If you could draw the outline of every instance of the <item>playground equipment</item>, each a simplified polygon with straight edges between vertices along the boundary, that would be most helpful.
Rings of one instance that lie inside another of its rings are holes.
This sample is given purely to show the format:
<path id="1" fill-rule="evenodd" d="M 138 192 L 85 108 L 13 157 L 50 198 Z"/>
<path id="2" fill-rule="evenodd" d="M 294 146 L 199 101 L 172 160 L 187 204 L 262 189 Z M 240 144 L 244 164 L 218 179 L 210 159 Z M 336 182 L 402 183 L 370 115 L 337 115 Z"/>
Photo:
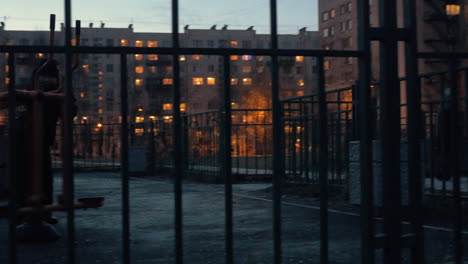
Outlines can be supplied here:
<path id="1" fill-rule="evenodd" d="M 55 104 L 62 109 L 65 99 L 64 89 L 60 87 L 59 74 L 57 70 L 51 74 L 50 68 L 56 69 L 56 63 L 53 58 L 54 53 L 50 52 L 46 61 L 37 68 L 33 76 L 32 88 L 28 90 L 19 90 L 15 91 L 19 102 L 24 102 L 28 105 L 26 113 L 29 131 L 24 131 L 26 138 L 25 142 L 30 151 L 24 152 L 24 156 L 15 159 L 24 166 L 26 171 L 24 179 L 18 179 L 16 186 L 9 186 L 9 188 L 21 188 L 24 193 L 24 201 L 17 201 L 16 215 L 26 220 L 24 224 L 17 226 L 17 237 L 19 241 L 38 242 L 54 241 L 60 237 L 57 231 L 49 224 L 44 221 L 44 216 L 53 211 L 63 211 L 67 210 L 68 201 L 65 187 L 62 184 L 62 193 L 58 198 L 58 203 L 47 202 L 45 190 L 46 185 L 53 183 L 47 181 L 46 177 L 52 177 L 47 170 L 47 155 L 49 155 L 49 147 L 45 139 L 51 133 L 50 124 L 52 119 L 54 131 L 57 117 L 47 116 L 46 107 Z M 79 198 L 72 206 L 77 209 L 98 208 L 103 206 L 104 197 Z M 53 47 L 55 38 L 55 14 L 50 15 L 50 46 Z M 76 23 L 76 45 L 80 45 L 81 28 L 79 19 Z M 0 208 L 0 217 L 6 217 L 11 213 L 6 206 Z M 79 66 L 78 55 L 74 55 L 73 71 Z M 55 80 L 55 89 L 48 89 L 44 92 L 44 87 L 54 87 L 51 80 Z M 70 181 L 64 173 L 62 182 Z M 7 93 L 0 97 L 3 100 L 9 97 Z"/>

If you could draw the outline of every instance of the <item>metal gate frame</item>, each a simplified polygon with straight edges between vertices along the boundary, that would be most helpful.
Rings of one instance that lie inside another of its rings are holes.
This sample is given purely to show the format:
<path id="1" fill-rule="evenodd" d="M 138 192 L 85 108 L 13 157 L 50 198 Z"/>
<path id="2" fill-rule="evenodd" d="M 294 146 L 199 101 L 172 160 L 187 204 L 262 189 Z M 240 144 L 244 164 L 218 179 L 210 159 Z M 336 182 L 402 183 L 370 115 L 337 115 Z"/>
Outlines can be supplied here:
<path id="1" fill-rule="evenodd" d="M 412 263 L 424 263 L 423 244 L 421 186 L 419 177 L 410 177 L 411 203 L 414 214 L 411 220 L 413 229 L 411 234 L 402 235 L 400 210 L 401 206 L 400 196 L 401 184 L 393 175 L 399 172 L 399 127 L 400 114 L 397 107 L 400 103 L 399 91 L 392 90 L 398 83 L 397 41 L 405 41 L 405 47 L 408 82 L 407 96 L 408 100 L 409 168 L 411 175 L 419 175 L 419 126 L 420 114 L 417 75 L 417 58 L 442 58 L 451 60 L 452 83 L 456 84 L 455 66 L 457 58 L 468 58 L 468 53 L 417 53 L 415 0 L 404 0 L 405 18 L 405 28 L 396 28 L 397 4 L 395 0 L 379 0 L 381 28 L 369 28 L 369 0 L 358 0 L 359 34 L 358 51 L 318 50 L 291 50 L 278 48 L 277 17 L 277 0 L 270 0 L 271 49 L 189 48 L 181 48 L 179 41 L 179 0 L 172 0 L 172 48 L 100 47 L 73 47 L 71 41 L 71 0 L 65 0 L 65 45 L 52 47 L 40 46 L 0 46 L 0 52 L 9 54 L 9 122 L 9 142 L 15 142 L 15 123 L 14 114 L 16 102 L 15 87 L 15 53 L 63 53 L 66 57 L 65 149 L 64 169 L 67 204 L 68 263 L 76 263 L 74 209 L 72 205 L 74 198 L 72 118 L 72 59 L 74 54 L 119 54 L 121 65 L 121 114 L 128 117 L 127 54 L 172 54 L 174 79 L 173 92 L 174 165 L 175 225 L 175 263 L 183 264 L 183 223 L 182 200 L 183 153 L 180 105 L 180 67 L 179 56 L 198 54 L 223 56 L 224 61 L 223 118 L 222 134 L 223 156 L 222 161 L 225 180 L 225 263 L 233 263 L 233 218 L 230 144 L 231 137 L 230 56 L 247 54 L 272 57 L 273 153 L 273 203 L 274 263 L 282 263 L 281 185 L 284 173 L 282 113 L 279 98 L 279 81 L 278 56 L 303 56 L 316 57 L 318 65 L 318 81 L 320 148 L 320 220 L 320 264 L 328 263 L 328 223 L 327 178 L 327 135 L 326 130 L 327 122 L 325 96 L 324 57 L 359 57 L 358 113 L 360 146 L 362 197 L 361 215 L 362 231 L 362 264 L 375 263 L 374 254 L 378 244 L 384 249 L 384 262 L 388 264 L 399 263 L 403 244 L 412 249 Z M 371 52 L 370 41 L 379 41 L 381 50 L 380 59 L 382 87 L 383 119 L 382 133 L 383 137 L 384 205 L 384 235 L 376 236 L 373 226 L 372 169 L 370 99 Z M 128 120 L 122 117 L 121 149 L 122 223 L 122 263 L 130 263 L 130 237 L 128 154 Z M 455 181 L 454 201 L 457 214 L 454 231 L 456 264 L 462 264 L 460 179 L 457 153 L 453 153 L 453 174 Z M 15 231 L 16 213 L 15 188 L 9 188 L 9 264 L 17 263 L 16 235 Z M 15 167 L 16 161 L 14 144 L 9 144 L 8 174 L 11 186 L 15 186 Z M 458 130 L 452 129 L 454 138 L 458 138 Z M 453 115 L 457 114 L 456 104 L 453 104 Z"/>

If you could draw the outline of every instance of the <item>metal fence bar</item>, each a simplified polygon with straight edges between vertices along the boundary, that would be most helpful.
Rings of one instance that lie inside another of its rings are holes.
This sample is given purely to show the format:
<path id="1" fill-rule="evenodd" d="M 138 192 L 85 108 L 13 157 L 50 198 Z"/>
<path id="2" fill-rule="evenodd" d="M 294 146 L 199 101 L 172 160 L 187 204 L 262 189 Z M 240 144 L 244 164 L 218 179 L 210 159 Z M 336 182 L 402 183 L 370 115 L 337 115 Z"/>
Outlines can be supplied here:
<path id="1" fill-rule="evenodd" d="M 122 205 L 122 261 L 126 264 L 130 263 L 130 221 L 129 216 L 130 212 L 129 203 L 129 177 L 128 173 L 129 165 L 129 159 L 128 152 L 129 142 L 128 109 L 128 97 L 127 62 L 127 55 L 123 53 L 120 56 L 120 82 L 121 117 L 122 115 L 121 124 L 121 165 Z"/>
<path id="2" fill-rule="evenodd" d="M 418 76 L 418 61 L 416 56 L 417 52 L 417 34 L 416 10 L 415 1 L 409 0 L 405 0 L 405 27 L 410 32 L 409 36 L 411 36 L 405 43 L 406 82 L 406 93 L 408 108 L 407 112 L 408 120 L 407 124 L 408 142 L 408 161 L 409 193 L 409 204 L 412 213 L 411 217 L 412 227 L 415 239 L 414 247 L 411 248 L 411 258 L 413 264 L 420 264 L 424 263 L 424 244 L 423 215 L 424 215 L 422 202 L 423 186 L 421 171 L 421 164 L 420 141 L 422 133 L 421 128 L 421 115 L 420 82 Z"/>
<path id="3" fill-rule="evenodd" d="M 373 214 L 373 203 L 374 199 L 372 190 L 373 186 L 372 163 L 372 133 L 371 102 L 370 98 L 371 92 L 370 86 L 371 70 L 371 65 L 370 28 L 369 13 L 370 15 L 369 1 L 365 0 L 359 0 L 358 3 L 358 48 L 366 54 L 358 60 L 359 72 L 359 80 L 357 90 L 353 95 L 356 95 L 358 104 L 355 112 L 353 112 L 358 114 L 353 116 L 359 125 L 355 127 L 355 132 L 360 141 L 360 183 L 361 187 L 360 196 L 361 208 L 360 212 L 361 232 L 361 264 L 373 264 L 375 261 L 375 256 Z"/>
<path id="4" fill-rule="evenodd" d="M 223 114 L 221 134 L 223 140 L 221 149 L 223 150 L 222 157 L 223 174 L 225 181 L 225 257 L 226 264 L 232 264 L 234 260 L 233 259 L 233 200 L 232 179 L 231 136 L 232 121 L 231 100 L 231 86 L 230 61 L 230 57 L 225 55 L 223 58 L 224 69 L 223 110 Z"/>
<path id="5" fill-rule="evenodd" d="M 456 71 L 456 67 L 457 63 L 456 58 L 451 58 L 449 61 L 449 78 L 451 87 L 450 100 L 449 98 L 450 106 L 450 114 L 452 119 L 450 123 L 450 150 L 450 175 L 453 179 L 454 217 L 454 255 L 456 264 L 462 264 L 463 260 L 462 231 L 463 227 L 462 216 L 462 209 L 460 187 L 460 153 L 461 153 L 459 143 L 461 142 L 457 139 L 461 139 L 462 145 L 464 141 L 461 136 L 458 118 L 459 115 L 458 110 L 458 102 L 457 98 L 458 90 L 458 74 Z"/>
<path id="6" fill-rule="evenodd" d="M 183 164 L 182 160 L 183 154 L 182 137 L 181 132 L 182 128 L 181 123 L 180 102 L 181 98 L 180 89 L 180 70 L 179 51 L 180 47 L 179 36 L 179 4 L 178 0 L 172 0 L 172 43 L 174 51 L 173 56 L 173 117 L 173 142 L 174 148 L 173 152 L 174 166 L 174 184 L 175 206 L 175 263 L 179 264 L 183 264 L 183 221 L 182 198 L 182 190 Z"/>
<path id="7" fill-rule="evenodd" d="M 71 52 L 79 54 L 119 54 L 123 53 L 130 54 L 151 54 L 172 55 L 174 54 L 185 55 L 243 55 L 248 54 L 254 56 L 307 56 L 314 57 L 318 56 L 331 57 L 360 57 L 363 53 L 359 51 L 341 50 L 325 50 L 303 49 L 257 49 L 235 48 L 193 48 L 159 47 L 101 47 L 77 46 L 71 48 Z M 51 47 L 47 46 L 35 45 L 26 46 L 22 45 L 9 46 L 5 45 L 0 45 L 0 52 L 4 53 L 8 52 L 23 53 L 65 53 L 65 46 L 57 46 Z"/>
<path id="8" fill-rule="evenodd" d="M 63 170 L 64 184 L 66 191 L 65 203 L 67 210 L 67 230 L 68 238 L 67 243 L 68 263 L 72 264 L 76 263 L 75 232 L 75 219 L 74 196 L 74 176 L 73 172 L 74 168 L 73 159 L 73 106 L 74 102 L 73 95 L 73 84 L 72 75 L 73 53 L 71 49 L 72 45 L 71 41 L 72 39 L 72 22 L 71 18 L 72 14 L 71 7 L 71 0 L 65 0 L 65 56 L 65 84 L 66 82 L 65 93 L 64 140 L 63 151 L 64 159 Z"/>
<path id="9" fill-rule="evenodd" d="M 273 216 L 274 256 L 274 264 L 282 264 L 282 238 L 281 205 L 281 186 L 284 173 L 284 170 L 282 154 L 282 133 L 283 128 L 282 123 L 282 117 L 279 93 L 279 71 L 278 58 L 277 54 L 271 55 L 271 71 L 272 85 L 271 89 L 273 122 L 273 173 L 272 177 L 273 185 Z M 270 20 L 271 42 L 271 50 L 276 51 L 278 50 L 277 14 L 277 0 L 270 0 Z"/>
<path id="10" fill-rule="evenodd" d="M 318 84 L 318 97 L 319 103 L 318 107 L 319 115 L 319 120 L 318 124 L 319 128 L 319 169 L 320 195 L 320 263 L 327 264 L 328 262 L 328 250 L 329 246 L 328 235 L 328 188 L 327 184 L 328 178 L 328 135 L 327 137 L 328 127 L 327 106 L 326 101 L 325 88 L 324 57 L 317 57 L 318 71 L 317 76 Z"/>
<path id="11" fill-rule="evenodd" d="M 384 237 L 386 243 L 384 249 L 384 263 L 389 264 L 400 263 L 401 257 L 401 178 L 394 175 L 400 175 L 400 94 L 398 74 L 398 63 L 397 59 L 398 55 L 397 38 L 398 38 L 396 17 L 397 13 L 397 3 L 392 0 L 380 0 L 379 4 L 381 29 L 385 31 L 385 37 L 380 43 L 380 68 L 381 92 L 380 96 L 381 108 L 381 119 L 382 163 L 383 199 Z"/>
<path id="12" fill-rule="evenodd" d="M 17 208 L 17 195 L 16 188 L 18 183 L 16 179 L 17 158 L 16 141 L 17 143 L 16 135 L 17 131 L 16 130 L 17 124 L 15 115 L 17 102 L 16 89 L 16 80 L 15 57 L 15 53 L 8 53 L 8 65 L 9 69 L 8 76 L 9 80 L 8 87 L 8 163 L 7 167 L 8 171 L 8 184 L 9 198 L 8 209 L 9 207 L 8 216 L 9 222 L 8 245 L 8 258 L 10 264 L 17 264 L 16 228 L 17 216 L 16 212 Z"/>

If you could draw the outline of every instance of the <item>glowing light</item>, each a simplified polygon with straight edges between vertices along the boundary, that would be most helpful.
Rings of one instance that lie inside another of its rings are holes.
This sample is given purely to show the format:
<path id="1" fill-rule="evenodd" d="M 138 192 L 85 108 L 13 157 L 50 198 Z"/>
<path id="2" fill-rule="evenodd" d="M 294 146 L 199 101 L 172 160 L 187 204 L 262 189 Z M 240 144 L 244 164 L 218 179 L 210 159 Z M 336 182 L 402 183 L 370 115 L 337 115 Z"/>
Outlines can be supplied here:
<path id="1" fill-rule="evenodd" d="M 121 39 L 120 41 L 120 45 L 123 46 L 128 46 L 128 40 L 125 39 Z"/>
<path id="2" fill-rule="evenodd" d="M 456 16 L 460 15 L 461 10 L 461 6 L 458 4 L 446 4 L 446 14 L 449 16 Z"/>
<path id="3" fill-rule="evenodd" d="M 216 83 L 216 78 L 214 77 L 208 77 L 207 80 L 207 84 L 210 85 L 215 85 Z"/>

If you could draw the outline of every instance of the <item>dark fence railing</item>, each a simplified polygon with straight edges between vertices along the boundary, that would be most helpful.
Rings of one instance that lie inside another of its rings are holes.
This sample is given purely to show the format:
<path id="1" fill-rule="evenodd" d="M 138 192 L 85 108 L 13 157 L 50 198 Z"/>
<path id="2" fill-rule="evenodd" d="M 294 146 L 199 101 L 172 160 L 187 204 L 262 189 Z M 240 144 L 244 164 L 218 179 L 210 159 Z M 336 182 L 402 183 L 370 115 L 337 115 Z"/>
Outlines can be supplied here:
<path id="1" fill-rule="evenodd" d="M 286 166 L 285 172 L 287 181 L 310 183 L 317 183 L 319 179 L 319 144 L 318 127 L 319 121 L 318 102 L 318 94 L 304 96 L 283 100 L 282 102 L 284 114 Z M 326 92 L 327 113 L 328 153 L 328 181 L 345 182 L 348 172 L 348 143 L 354 136 L 353 122 L 352 97 L 353 87 L 341 89 Z"/>
<path id="2" fill-rule="evenodd" d="M 232 134 L 231 138 L 232 168 L 233 174 L 251 177 L 262 176 L 271 176 L 272 162 L 271 158 L 272 152 L 270 141 L 272 130 L 271 109 L 233 109 L 232 114 Z M 188 173 L 219 175 L 221 169 L 220 156 L 220 110 L 182 116 L 183 123 L 184 155 L 184 168 Z M 173 144 L 172 118 L 168 115 L 155 120 L 129 124 L 129 149 L 130 159 L 135 156 L 135 162 L 142 166 L 135 166 L 130 162 L 130 171 L 135 170 L 148 173 L 173 168 L 173 160 L 171 156 Z M 99 123 L 93 124 L 84 123 L 75 124 L 73 134 L 75 144 L 74 149 L 74 164 L 76 170 L 112 170 L 120 168 L 120 124 L 109 124 Z M 52 146 L 53 167 L 57 169 L 62 167 L 60 144 Z M 57 130 L 57 142 L 61 142 L 61 125 Z"/>

